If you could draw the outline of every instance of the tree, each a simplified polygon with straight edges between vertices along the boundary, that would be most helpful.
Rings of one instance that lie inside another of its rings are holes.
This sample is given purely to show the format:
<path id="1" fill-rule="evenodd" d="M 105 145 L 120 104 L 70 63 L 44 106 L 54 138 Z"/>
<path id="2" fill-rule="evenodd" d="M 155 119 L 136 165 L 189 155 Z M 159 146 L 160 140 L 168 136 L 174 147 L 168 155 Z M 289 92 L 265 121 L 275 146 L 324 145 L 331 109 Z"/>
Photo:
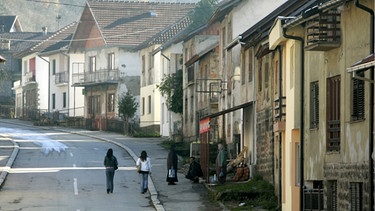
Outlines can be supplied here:
<path id="1" fill-rule="evenodd" d="M 157 89 L 158 89 L 162 96 L 166 98 L 166 105 L 168 109 L 168 110 L 181 114 L 183 113 L 183 90 L 182 86 L 183 80 L 182 70 L 177 70 L 176 74 L 170 75 L 164 75 L 164 77 L 161 82 L 160 85 L 157 85 Z"/>
<path id="2" fill-rule="evenodd" d="M 119 114 L 127 123 L 130 118 L 134 117 L 135 114 L 137 110 L 138 104 L 136 101 L 135 97 L 133 96 L 128 92 L 127 91 L 126 95 L 123 95 L 119 101 L 118 105 L 119 109 Z"/>
<path id="3" fill-rule="evenodd" d="M 207 23 L 212 16 L 216 8 L 218 0 L 201 0 L 197 5 L 193 11 L 189 16 L 190 17 L 191 23 L 188 28 L 190 29 L 194 29 L 203 25 Z"/>

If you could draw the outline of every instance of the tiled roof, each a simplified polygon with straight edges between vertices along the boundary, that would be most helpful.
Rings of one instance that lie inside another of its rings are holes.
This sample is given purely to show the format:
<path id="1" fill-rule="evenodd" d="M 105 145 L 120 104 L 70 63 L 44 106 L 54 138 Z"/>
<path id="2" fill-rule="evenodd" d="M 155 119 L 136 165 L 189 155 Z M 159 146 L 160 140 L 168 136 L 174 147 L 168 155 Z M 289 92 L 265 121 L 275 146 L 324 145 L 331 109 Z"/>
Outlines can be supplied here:
<path id="1" fill-rule="evenodd" d="M 0 16 L 0 32 L 10 32 L 11 28 L 16 24 L 17 20 L 17 16 Z M 17 29 L 20 31 L 22 31 L 22 29 L 20 28 Z M 19 25 L 15 27 L 20 27 L 20 25 Z"/>
<path id="2" fill-rule="evenodd" d="M 77 24 L 77 22 L 74 22 L 62 28 L 56 32 L 52 34 L 46 35 L 40 40 L 32 45 L 27 49 L 16 55 L 18 57 L 22 57 L 36 52 L 41 53 L 45 53 L 49 52 L 63 49 L 64 51 L 68 47 L 73 34 Z"/>
<path id="3" fill-rule="evenodd" d="M 19 53 L 29 48 L 37 43 L 42 41 L 46 36 L 41 32 L 10 32 L 6 33 L 1 33 L 0 36 L 0 40 L 6 41 L 10 41 L 10 49 L 6 51 L 8 51 L 14 53 Z"/>
<path id="4" fill-rule="evenodd" d="M 37 51 L 43 53 L 45 53 L 58 50 L 66 50 L 69 45 L 72 38 L 78 22 L 74 22 L 62 28 L 41 43 L 40 43 L 36 46 L 35 46 L 30 50 Z"/>
<path id="5" fill-rule="evenodd" d="M 135 1 L 117 1 L 91 0 L 86 2 L 93 15 L 94 20 L 99 28 L 101 34 L 104 40 L 106 45 L 112 45 L 135 48 L 148 42 L 161 42 L 170 35 L 167 33 L 177 30 L 186 23 L 187 19 L 182 18 L 195 8 L 195 3 L 173 3 L 157 2 Z M 92 23 L 93 19 L 87 19 L 83 15 L 79 23 L 83 25 Z M 184 20 L 179 23 L 177 22 L 180 20 Z M 154 37 L 159 35 L 159 38 Z"/>
<path id="6" fill-rule="evenodd" d="M 190 22 L 189 16 L 185 16 L 172 25 L 167 28 L 156 35 L 149 40 L 144 43 L 146 46 L 148 45 L 163 44 L 169 41 L 181 32 L 186 29 Z"/>

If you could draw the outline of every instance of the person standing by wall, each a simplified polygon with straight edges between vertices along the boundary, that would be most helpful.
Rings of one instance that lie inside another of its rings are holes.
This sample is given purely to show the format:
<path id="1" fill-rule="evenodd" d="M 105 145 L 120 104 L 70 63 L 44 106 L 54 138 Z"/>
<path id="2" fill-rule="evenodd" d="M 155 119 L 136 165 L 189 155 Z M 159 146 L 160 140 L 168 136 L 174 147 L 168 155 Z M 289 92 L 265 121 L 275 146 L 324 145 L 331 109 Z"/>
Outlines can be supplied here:
<path id="1" fill-rule="evenodd" d="M 218 152 L 216 160 L 216 174 L 218 177 L 218 181 L 221 183 L 225 183 L 226 179 L 227 170 L 226 165 L 227 167 L 227 154 L 224 148 L 223 144 L 218 144 Z"/>
<path id="2" fill-rule="evenodd" d="M 151 160 L 148 156 L 146 151 L 142 151 L 140 157 L 137 159 L 136 164 L 140 178 L 141 193 L 144 194 L 148 189 L 148 175 L 151 174 Z"/>
<path id="3" fill-rule="evenodd" d="M 110 149 L 108 149 L 106 155 L 104 159 L 104 164 L 106 171 L 106 184 L 107 190 L 106 188 L 107 194 L 112 193 L 113 193 L 114 185 L 113 180 L 114 182 L 114 175 L 118 165 L 117 158 L 113 155 L 113 151 L 110 147 Z"/>
<path id="4" fill-rule="evenodd" d="M 178 182 L 177 173 L 178 163 L 178 159 L 177 155 L 175 151 L 175 146 L 173 145 L 171 145 L 170 150 L 168 154 L 167 163 L 167 177 L 166 181 L 168 182 L 168 185 L 176 185 L 175 181 L 176 182 Z"/>

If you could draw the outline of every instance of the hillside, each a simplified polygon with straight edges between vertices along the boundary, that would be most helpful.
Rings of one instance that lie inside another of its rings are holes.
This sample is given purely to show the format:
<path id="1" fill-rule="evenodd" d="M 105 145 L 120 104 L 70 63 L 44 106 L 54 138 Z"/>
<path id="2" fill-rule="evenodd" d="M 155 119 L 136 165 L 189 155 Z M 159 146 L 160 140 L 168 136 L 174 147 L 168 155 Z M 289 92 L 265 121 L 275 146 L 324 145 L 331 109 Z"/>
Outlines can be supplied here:
<path id="1" fill-rule="evenodd" d="M 79 19 L 84 5 L 86 1 L 84 0 L 0 0 L 0 15 L 16 15 L 18 16 L 24 31 L 34 32 L 42 30 L 42 27 L 47 27 L 49 32 L 56 31 L 57 29 L 69 24 L 70 23 Z M 58 17 L 61 17 L 58 22 Z"/>

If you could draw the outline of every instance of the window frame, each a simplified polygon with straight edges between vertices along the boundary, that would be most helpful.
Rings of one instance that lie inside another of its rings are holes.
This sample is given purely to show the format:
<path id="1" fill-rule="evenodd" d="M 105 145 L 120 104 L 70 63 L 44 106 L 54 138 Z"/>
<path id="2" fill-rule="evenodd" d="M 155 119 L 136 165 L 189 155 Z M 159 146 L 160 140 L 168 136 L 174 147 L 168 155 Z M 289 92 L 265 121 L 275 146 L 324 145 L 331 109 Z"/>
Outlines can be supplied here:
<path id="1" fill-rule="evenodd" d="M 341 126 L 340 113 L 341 105 L 340 107 L 341 83 L 341 76 L 337 75 L 329 78 L 327 78 L 327 82 L 326 109 L 327 120 L 326 129 L 327 130 L 326 137 L 326 146 L 327 152 L 332 152 L 336 151 L 339 152 L 341 148 Z"/>
<path id="2" fill-rule="evenodd" d="M 310 129 L 318 129 L 319 127 L 319 81 L 312 81 L 314 82 L 310 82 Z"/>
<path id="3" fill-rule="evenodd" d="M 365 120 L 365 81 L 357 78 L 352 78 L 351 81 L 352 88 L 351 99 L 351 121 L 358 121 Z M 357 73 L 358 76 L 363 77 L 364 77 L 364 72 L 362 71 Z"/>

